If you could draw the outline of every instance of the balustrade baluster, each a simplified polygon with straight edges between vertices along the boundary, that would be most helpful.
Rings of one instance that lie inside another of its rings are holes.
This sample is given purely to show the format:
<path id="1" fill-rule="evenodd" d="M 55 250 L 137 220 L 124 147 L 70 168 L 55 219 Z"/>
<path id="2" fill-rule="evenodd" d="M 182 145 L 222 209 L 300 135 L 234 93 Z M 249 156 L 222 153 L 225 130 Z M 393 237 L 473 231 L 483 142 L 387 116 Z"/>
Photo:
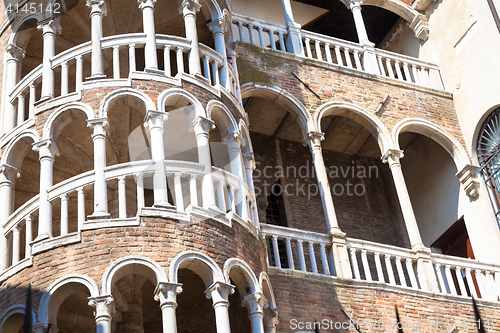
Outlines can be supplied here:
<path id="1" fill-rule="evenodd" d="M 325 43 L 325 50 L 326 58 L 328 63 L 333 63 L 331 55 L 330 45 L 329 43 Z"/>
<path id="2" fill-rule="evenodd" d="M 169 45 L 165 45 L 164 48 L 164 72 L 165 76 L 170 77 L 171 77 L 171 67 L 170 50 L 171 46 Z"/>
<path id="3" fill-rule="evenodd" d="M 436 263 L 435 266 L 434 264 L 436 274 L 441 291 L 443 294 L 447 294 L 447 292 L 446 285 L 445 285 L 441 270 L 441 265 Z"/>
<path id="4" fill-rule="evenodd" d="M 20 260 L 20 235 L 22 227 L 18 224 L 12 229 L 13 235 L 12 239 L 13 245 L 12 243 L 13 248 L 12 255 L 12 265 L 16 265 Z"/>
<path id="5" fill-rule="evenodd" d="M 238 22 L 237 25 L 238 27 L 239 39 L 241 42 L 245 42 L 243 32 L 243 26 L 241 22 Z"/>
<path id="6" fill-rule="evenodd" d="M 224 213 L 226 212 L 226 208 L 224 190 L 223 191 L 224 186 L 224 182 L 221 180 L 219 181 L 218 182 L 218 187 L 217 191 L 218 193 L 219 209 Z"/>
<path id="7" fill-rule="evenodd" d="M 475 273 L 477 283 L 481 296 L 482 299 L 488 299 L 487 290 L 485 287 L 484 275 L 483 274 L 481 270 L 477 269 L 476 268 Z"/>
<path id="8" fill-rule="evenodd" d="M 183 52 L 183 48 L 179 46 L 178 46 L 176 50 L 177 71 L 177 76 L 179 76 L 183 73 L 185 73 L 184 63 Z"/>
<path id="9" fill-rule="evenodd" d="M 32 83 L 30 86 L 29 99 L 29 119 L 34 119 L 35 114 L 34 110 L 35 112 L 36 93 L 36 88 L 35 83 Z"/>
<path id="10" fill-rule="evenodd" d="M 431 87 L 430 80 L 428 73 L 425 67 L 421 66 L 423 67 L 420 67 L 421 79 L 421 84 L 427 87 Z"/>
<path id="11" fill-rule="evenodd" d="M 321 48 L 320 41 L 318 40 L 316 40 L 315 43 L 316 56 L 317 60 L 323 61 L 323 58 Z"/>
<path id="12" fill-rule="evenodd" d="M 421 80 L 419 72 L 416 64 L 412 64 L 412 73 L 416 84 L 418 84 L 423 85 Z"/>
<path id="13" fill-rule="evenodd" d="M 60 196 L 61 204 L 61 212 L 60 231 L 60 235 L 63 236 L 67 235 L 69 227 L 68 226 L 68 195 L 65 193 Z"/>
<path id="14" fill-rule="evenodd" d="M 306 37 L 305 39 L 306 53 L 306 54 L 308 58 L 312 58 L 312 53 L 310 43 L 310 38 Z"/>
<path id="15" fill-rule="evenodd" d="M 451 266 L 449 265 L 445 265 L 445 273 L 449 289 L 451 294 L 455 296 L 457 295 L 457 293 L 453 278 L 452 279 L 451 268 L 450 270 Z"/>
<path id="16" fill-rule="evenodd" d="M 216 61 L 215 60 L 212 64 L 212 68 L 213 76 L 214 80 L 213 85 L 216 86 L 219 84 L 220 84 L 220 79 L 219 74 L 218 65 Z"/>
<path id="17" fill-rule="evenodd" d="M 391 59 L 387 58 L 386 59 L 386 65 L 389 77 L 394 79 L 395 78 L 394 71 L 393 71 Z"/>
<path id="18" fill-rule="evenodd" d="M 237 214 L 236 203 L 236 197 L 235 195 L 236 189 L 234 185 L 229 185 L 229 195 L 231 206 L 231 211 L 235 214 Z"/>
<path id="19" fill-rule="evenodd" d="M 402 266 L 401 262 L 401 258 L 400 256 L 396 256 L 395 261 L 399 279 L 402 287 L 407 287 L 407 284 L 406 280 Z"/>
<path id="20" fill-rule="evenodd" d="M 374 253 L 374 257 L 377 273 L 379 283 L 380 282 L 384 283 L 386 282 L 385 279 L 383 272 L 382 266 L 380 260 L 380 253 L 376 252 Z"/>
<path id="21" fill-rule="evenodd" d="M 250 42 L 252 45 L 256 45 L 254 35 L 254 31 L 253 26 L 252 24 L 248 24 L 248 27 L 247 25 L 249 36 Z"/>
<path id="22" fill-rule="evenodd" d="M 175 173 L 174 176 L 174 182 L 175 200 L 175 204 L 178 212 L 184 212 L 184 203 L 182 189 L 182 184 L 181 173 Z"/>
<path id="23" fill-rule="evenodd" d="M 368 261 L 367 256 L 367 251 L 363 249 L 361 252 L 361 256 L 363 268 L 365 276 L 365 279 L 368 281 L 372 281 L 372 278 Z"/>
<path id="24" fill-rule="evenodd" d="M 269 30 L 269 35 L 271 48 L 274 50 L 276 50 L 275 38 L 274 33 L 276 33 L 272 30 Z"/>
<path id="25" fill-rule="evenodd" d="M 459 285 L 460 291 L 462 297 L 466 297 L 468 296 L 467 293 L 463 279 L 462 272 L 462 268 L 458 266 L 456 266 L 455 269 L 455 271 L 457 279 Z"/>
<path id="26" fill-rule="evenodd" d="M 286 247 L 288 263 L 290 269 L 294 270 L 295 268 L 293 259 L 293 255 L 291 245 L 291 240 L 288 236 L 286 239 Z"/>
<path id="27" fill-rule="evenodd" d="M 408 64 L 407 62 L 403 62 L 403 68 L 405 76 L 405 81 L 411 83 L 412 83 L 411 75 L 410 74 Z"/>
<path id="28" fill-rule="evenodd" d="M 275 262 L 276 267 L 281 268 L 281 263 L 279 253 L 279 251 L 277 238 L 278 237 L 273 235 L 272 237 L 273 249 L 274 254 Z"/>
<path id="29" fill-rule="evenodd" d="M 494 282 L 492 278 L 491 274 L 489 271 L 485 271 L 485 282 L 487 291 L 488 299 L 489 300 L 494 301 L 496 300 L 496 296 L 497 294 L 495 289 Z"/>
<path id="30" fill-rule="evenodd" d="M 392 285 L 396 285 L 396 283 L 394 273 L 392 267 L 391 259 L 391 255 L 387 254 L 385 254 L 385 262 L 387 273 L 389 279 L 389 283 Z"/>
<path id="31" fill-rule="evenodd" d="M 402 74 L 400 65 L 400 61 L 396 60 L 395 61 L 395 67 L 397 75 L 397 79 L 403 81 L 403 76 Z"/>
<path id="32" fill-rule="evenodd" d="M 478 298 L 476 290 L 476 285 L 475 287 L 474 281 L 471 274 L 471 269 L 469 268 L 465 268 L 465 273 L 467 282 L 471 296 L 475 298 Z"/>
<path id="33" fill-rule="evenodd" d="M 24 93 L 20 93 L 18 97 L 17 119 L 17 126 L 21 125 L 24 121 L 25 115 L 25 95 Z"/>
<path id="34" fill-rule="evenodd" d="M 406 268 L 410 279 L 411 287 L 415 289 L 419 289 L 418 284 L 413 267 L 413 263 L 412 259 L 408 258 L 406 258 Z"/>
<path id="35" fill-rule="evenodd" d="M 119 208 L 119 218 L 124 220 L 127 216 L 126 195 L 126 187 L 125 176 L 121 176 L 119 177 L 118 178 L 118 188 Z"/>
<path id="36" fill-rule="evenodd" d="M 116 79 L 120 79 L 120 67 L 119 50 L 119 46 L 113 46 L 113 78 Z"/>
<path id="37" fill-rule="evenodd" d="M 68 95 L 69 91 L 69 87 L 68 76 L 69 75 L 68 70 L 68 65 L 67 61 L 64 61 L 61 65 L 61 96 L 65 96 Z"/>
<path id="38" fill-rule="evenodd" d="M 283 32 L 279 31 L 281 32 L 278 32 L 278 36 L 280 47 L 280 51 L 286 52 L 286 48 L 284 39 Z"/>
<path id="39" fill-rule="evenodd" d="M 203 59 L 204 76 L 211 84 L 210 66 L 210 59 L 207 54 Z"/>
<path id="40" fill-rule="evenodd" d="M 380 71 L 382 75 L 383 76 L 387 76 L 385 70 L 384 65 L 382 59 L 382 57 L 381 56 L 377 56 L 377 59 Z"/>
<path id="41" fill-rule="evenodd" d="M 316 260 L 314 250 L 314 243 L 312 242 L 308 242 L 308 246 L 310 259 L 312 272 L 314 273 L 318 273 Z"/>
<path id="42" fill-rule="evenodd" d="M 129 44 L 129 68 L 130 72 L 134 72 L 136 71 L 136 67 L 135 50 L 135 44 Z"/>
<path id="43" fill-rule="evenodd" d="M 334 45 L 335 51 L 337 63 L 340 66 L 344 66 L 340 49 L 340 46 L 338 45 Z"/>
<path id="44" fill-rule="evenodd" d="M 144 175 L 141 173 L 136 176 L 137 200 L 137 208 L 139 212 L 144 206 L 145 208 L 144 188 Z"/>
<path id="45" fill-rule="evenodd" d="M 78 213 L 77 211 L 78 218 L 77 216 L 78 224 L 78 230 L 79 232 L 82 228 L 85 220 L 85 202 L 84 191 L 83 187 L 81 187 L 77 189 L 77 206 Z"/>
<path id="46" fill-rule="evenodd" d="M 197 207 L 198 205 L 197 183 L 197 176 L 193 174 L 190 177 L 190 203 L 192 207 Z"/>
<path id="47" fill-rule="evenodd" d="M 326 253 L 326 244 L 322 243 L 320 243 L 320 249 L 321 257 L 322 261 L 323 271 L 325 275 L 330 275 L 330 271 L 328 263 L 328 261 Z"/>
<path id="48" fill-rule="evenodd" d="M 358 50 L 354 50 L 353 53 L 355 61 L 356 67 L 356 69 L 361 70 L 363 70 L 362 65 L 360 59 L 359 51 Z"/>
<path id="49" fill-rule="evenodd" d="M 259 26 L 258 28 L 258 32 L 260 45 L 262 47 L 266 47 L 263 33 L 263 28 Z"/>
<path id="50" fill-rule="evenodd" d="M 303 248 L 303 241 L 299 239 L 298 241 L 297 239 L 297 247 L 299 259 L 299 262 L 301 271 L 306 272 L 306 268 L 305 259 Z"/>
<path id="51" fill-rule="evenodd" d="M 28 215 L 25 219 L 25 258 L 29 258 L 31 256 L 32 252 L 31 247 L 31 243 L 33 239 L 32 230 L 32 216 Z"/>
<path id="52" fill-rule="evenodd" d="M 346 61 L 347 67 L 352 68 L 353 68 L 351 59 L 349 50 L 350 50 L 349 48 L 345 47 L 344 48 L 344 53 Z"/>
<path id="53" fill-rule="evenodd" d="M 350 250 L 351 262 L 353 268 L 354 274 L 354 279 L 359 280 L 360 280 L 360 275 L 359 268 L 356 255 L 356 250 L 355 248 L 351 248 Z"/>
<path id="54" fill-rule="evenodd" d="M 80 55 L 76 57 L 76 85 L 75 87 L 77 92 L 81 91 L 82 90 L 83 76 L 83 59 L 81 55 Z"/>

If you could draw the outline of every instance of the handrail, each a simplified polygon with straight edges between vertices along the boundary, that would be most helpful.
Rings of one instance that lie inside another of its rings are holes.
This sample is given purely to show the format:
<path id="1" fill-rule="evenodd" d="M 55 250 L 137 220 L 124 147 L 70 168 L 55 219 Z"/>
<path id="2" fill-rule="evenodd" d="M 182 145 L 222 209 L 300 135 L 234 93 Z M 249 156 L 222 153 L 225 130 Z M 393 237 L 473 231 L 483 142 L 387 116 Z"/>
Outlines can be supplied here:
<path id="1" fill-rule="evenodd" d="M 38 194 L 32 198 L 25 203 L 21 206 L 13 213 L 9 217 L 6 222 L 3 226 L 4 230 L 4 235 L 11 231 L 14 226 L 18 223 L 18 221 L 29 214 L 33 213 L 38 207 L 39 198 L 39 194 Z"/>
<path id="2" fill-rule="evenodd" d="M 14 89 L 9 95 L 9 99 L 12 103 L 13 102 L 21 92 L 25 90 L 28 85 L 35 81 L 40 77 L 42 76 L 42 64 L 40 64 L 20 80 L 16 85 Z"/>
<path id="3" fill-rule="evenodd" d="M 239 14 L 234 13 L 232 14 L 233 22 L 237 22 L 240 21 L 247 24 L 249 23 L 264 27 L 265 29 L 272 30 L 276 32 L 279 32 L 286 33 L 287 31 L 286 27 L 282 25 L 266 21 L 259 19 L 241 15 Z"/>
<path id="4" fill-rule="evenodd" d="M 337 38 L 324 35 L 305 30 L 302 30 L 301 33 L 302 37 L 308 38 L 312 38 L 316 40 L 318 40 L 324 43 L 328 43 L 331 45 L 338 45 L 342 47 L 346 47 L 352 50 L 357 50 L 361 52 L 363 51 L 363 49 L 361 45 L 357 43 L 339 39 Z"/>
<path id="5" fill-rule="evenodd" d="M 64 51 L 55 56 L 51 59 L 51 68 L 54 69 L 64 62 L 67 61 L 72 60 L 77 57 L 77 56 L 86 54 L 91 53 L 92 49 L 91 41 L 89 41 Z"/>

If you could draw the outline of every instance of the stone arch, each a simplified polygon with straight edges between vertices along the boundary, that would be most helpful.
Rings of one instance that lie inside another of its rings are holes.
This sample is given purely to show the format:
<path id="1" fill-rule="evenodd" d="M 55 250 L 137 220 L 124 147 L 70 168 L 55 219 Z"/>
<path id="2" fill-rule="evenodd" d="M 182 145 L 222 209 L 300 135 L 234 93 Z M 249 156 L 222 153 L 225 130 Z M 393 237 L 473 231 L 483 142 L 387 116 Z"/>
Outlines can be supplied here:
<path id="1" fill-rule="evenodd" d="M 382 154 L 389 149 L 393 149 L 394 145 L 389 132 L 382 122 L 369 112 L 359 106 L 345 102 L 329 102 L 324 104 L 318 108 L 314 116 L 314 121 L 319 131 L 321 132 L 321 119 L 326 115 L 337 115 L 349 118 L 363 125 L 376 138 Z"/>
<path id="2" fill-rule="evenodd" d="M 470 160 L 466 151 L 460 143 L 454 138 L 450 134 L 446 133 L 443 129 L 429 121 L 423 119 L 409 118 L 398 123 L 393 129 L 393 138 L 396 148 L 400 150 L 399 141 L 399 135 L 404 132 L 414 132 L 430 138 L 438 143 L 450 154 L 454 161 L 458 171 L 462 170 L 466 165 L 470 163 Z"/>
<path id="3" fill-rule="evenodd" d="M 206 117 L 206 113 L 204 108 L 199 100 L 195 96 L 188 92 L 182 89 L 178 88 L 172 88 L 162 92 L 159 96 L 157 101 L 158 111 L 165 112 L 165 103 L 176 96 L 185 98 L 194 106 L 196 116 Z"/>
<path id="4" fill-rule="evenodd" d="M 106 95 L 100 103 L 99 112 L 100 117 L 106 118 L 107 116 L 108 109 L 113 100 L 121 96 L 132 96 L 137 98 L 143 101 L 146 109 L 145 111 L 156 111 L 156 107 L 154 103 L 150 97 L 143 92 L 135 89 L 123 88 L 124 89 L 119 89 L 112 92 Z"/>
<path id="5" fill-rule="evenodd" d="M 138 256 L 127 256 L 129 257 L 122 258 L 116 261 L 107 268 L 103 275 L 102 292 L 103 295 L 111 295 L 113 283 L 129 273 L 137 273 L 145 276 L 152 281 L 161 282 L 168 282 L 168 278 L 162 267 L 157 263 L 149 258 Z"/>
<path id="6" fill-rule="evenodd" d="M 500 104 L 496 104 L 488 109 L 486 112 L 484 112 L 478 120 L 475 127 L 472 137 L 471 144 L 469 148 L 470 155 L 473 162 L 477 165 L 479 164 L 477 157 L 477 146 L 481 130 L 486 120 L 490 115 L 493 112 L 499 108 L 500 108 Z"/>
<path id="7" fill-rule="evenodd" d="M 173 259 L 169 269 L 169 277 L 171 282 L 178 283 L 178 271 L 182 268 L 186 268 L 197 274 L 203 281 L 206 287 L 208 287 L 216 282 L 224 282 L 225 280 L 223 272 L 215 262 L 208 256 L 202 253 L 194 251 L 186 251 L 179 254 Z"/>
<path id="8" fill-rule="evenodd" d="M 251 269 L 247 263 L 240 259 L 236 258 L 231 258 L 226 261 L 223 270 L 226 283 L 230 284 L 230 278 L 234 282 L 236 286 L 242 297 L 246 295 L 245 293 L 245 285 L 251 288 L 250 289 L 249 293 L 253 293 L 261 291 L 260 285 L 254 273 Z M 237 272 L 233 274 L 234 271 L 238 271 Z"/>
<path id="9" fill-rule="evenodd" d="M 55 313 L 50 309 L 58 308 L 65 299 L 68 296 L 79 287 L 86 288 L 90 293 L 91 297 L 95 297 L 99 295 L 98 287 L 94 280 L 87 276 L 79 274 L 71 274 L 60 278 L 50 285 L 40 300 L 38 314 L 40 323 L 51 323 L 55 324 L 57 321 L 57 313 Z"/>
<path id="10" fill-rule="evenodd" d="M 201 3 L 202 5 L 201 10 L 203 14 L 207 19 L 209 16 L 211 20 L 215 20 L 223 15 L 223 11 L 215 0 L 202 0 Z"/>
<path id="11" fill-rule="evenodd" d="M 232 133 L 238 131 L 238 127 L 236 121 L 233 116 L 228 109 L 224 104 L 218 101 L 213 100 L 208 103 L 206 108 L 207 116 L 217 124 L 219 124 L 218 128 L 222 136 L 224 136 Z"/>
<path id="12" fill-rule="evenodd" d="M 313 119 L 305 106 L 292 95 L 285 90 L 280 88 L 260 85 L 252 83 L 248 83 L 241 87 L 241 92 L 242 98 L 255 97 L 259 97 L 267 99 L 272 99 L 286 110 L 291 113 L 298 123 L 302 131 L 303 136 L 306 137 L 307 133 L 317 131 Z"/>
<path id="13" fill-rule="evenodd" d="M 26 311 L 26 305 L 17 304 L 12 306 L 8 308 L 5 312 L 0 318 L 0 333 L 7 333 L 14 332 L 15 329 L 24 323 L 24 318 Z M 36 317 L 33 311 L 31 314 L 32 322 L 32 326 L 34 326 L 36 322 Z M 21 319 L 22 314 L 23 318 Z"/>
<path id="14" fill-rule="evenodd" d="M 254 150 L 253 151 L 253 146 L 250 137 L 250 133 L 248 127 L 245 122 L 241 119 L 240 120 L 238 124 L 239 131 L 246 143 L 246 144 L 242 149 L 242 153 L 245 154 L 253 154 Z"/>
<path id="15" fill-rule="evenodd" d="M 13 33 L 11 35 L 9 39 L 9 44 L 13 44 L 24 49 L 32 34 L 27 34 L 21 29 L 25 23 L 31 20 L 36 20 L 37 24 L 45 19 L 42 14 L 38 12 L 30 13 L 22 18 L 12 29 Z"/>
<path id="16" fill-rule="evenodd" d="M 64 126 L 72 120 L 70 119 L 65 121 L 61 124 L 56 125 L 56 119 L 62 114 L 67 111 L 74 109 L 82 111 L 86 114 L 87 120 L 95 119 L 95 115 L 93 109 L 87 104 L 79 102 L 74 102 L 65 105 L 59 108 L 50 115 L 45 124 L 43 131 L 43 139 L 53 139 L 57 141 L 57 137 Z"/>
<path id="17" fill-rule="evenodd" d="M 269 277 L 266 272 L 262 271 L 260 274 L 259 279 L 259 285 L 264 295 L 268 300 L 269 304 L 269 308 L 274 309 L 278 308 L 277 307 L 276 302 L 274 295 L 273 289 L 271 285 Z"/>
<path id="18" fill-rule="evenodd" d="M 26 145 L 21 154 L 21 157 L 19 154 L 15 154 L 14 149 L 20 141 L 24 139 L 24 138 L 28 138 L 32 139 L 35 144 L 40 141 L 39 135 L 36 131 L 31 129 L 27 129 L 17 135 L 14 139 L 9 142 L 4 151 L 1 160 L 1 165 L 6 164 L 20 169 L 23 157 L 27 150 L 31 148 L 29 145 Z"/>

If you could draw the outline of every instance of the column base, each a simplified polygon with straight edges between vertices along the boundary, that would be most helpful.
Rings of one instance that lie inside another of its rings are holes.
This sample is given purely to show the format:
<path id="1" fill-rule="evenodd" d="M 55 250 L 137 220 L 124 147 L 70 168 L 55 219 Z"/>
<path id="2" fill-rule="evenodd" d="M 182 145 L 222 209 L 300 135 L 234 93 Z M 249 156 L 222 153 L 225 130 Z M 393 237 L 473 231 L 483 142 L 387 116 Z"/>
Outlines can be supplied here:
<path id="1" fill-rule="evenodd" d="M 37 236 L 31 243 L 35 243 L 39 242 L 52 238 L 52 235 L 48 234 L 41 234 Z"/>
<path id="2" fill-rule="evenodd" d="M 344 279 L 352 279 L 353 277 L 351 266 L 349 259 L 346 238 L 346 234 L 342 232 L 331 235 L 332 241 L 332 251 L 335 267 L 337 278 Z M 335 230 L 333 227 L 330 231 Z"/>
<path id="3" fill-rule="evenodd" d="M 103 74 L 97 74 L 95 75 L 94 75 L 90 77 L 85 78 L 86 81 L 92 81 L 96 80 L 105 79 L 107 78 L 107 76 Z"/>
<path id="4" fill-rule="evenodd" d="M 96 220 L 100 220 L 111 219 L 111 215 L 109 213 L 105 212 L 95 212 L 91 215 L 88 215 L 87 218 L 88 220 L 92 221 Z"/>
<path id="5" fill-rule="evenodd" d="M 156 74 L 164 76 L 165 72 L 164 70 L 160 70 L 157 68 L 149 67 L 147 67 L 143 70 L 148 73 Z"/>
<path id="6" fill-rule="evenodd" d="M 54 98 L 52 95 L 48 95 L 46 96 L 42 96 L 39 100 L 34 103 L 34 106 L 36 106 L 44 103 L 45 102 Z"/>
<path id="7" fill-rule="evenodd" d="M 168 202 L 157 202 L 153 204 L 154 209 L 155 208 L 158 208 L 170 210 L 176 211 L 176 207 L 172 205 Z"/>

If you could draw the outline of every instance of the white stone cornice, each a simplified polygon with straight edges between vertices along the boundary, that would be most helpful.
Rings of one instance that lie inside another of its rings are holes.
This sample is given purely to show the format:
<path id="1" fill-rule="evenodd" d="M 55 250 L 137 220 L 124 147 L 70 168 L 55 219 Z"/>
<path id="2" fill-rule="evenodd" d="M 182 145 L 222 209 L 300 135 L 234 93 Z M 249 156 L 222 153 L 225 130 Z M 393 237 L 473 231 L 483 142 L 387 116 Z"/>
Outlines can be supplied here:
<path id="1" fill-rule="evenodd" d="M 481 169 L 477 166 L 469 164 L 467 164 L 463 169 L 456 173 L 456 175 L 459 179 L 462 185 L 468 196 L 472 198 L 476 198 L 479 196 L 479 192 L 480 184 L 479 177 Z"/>

